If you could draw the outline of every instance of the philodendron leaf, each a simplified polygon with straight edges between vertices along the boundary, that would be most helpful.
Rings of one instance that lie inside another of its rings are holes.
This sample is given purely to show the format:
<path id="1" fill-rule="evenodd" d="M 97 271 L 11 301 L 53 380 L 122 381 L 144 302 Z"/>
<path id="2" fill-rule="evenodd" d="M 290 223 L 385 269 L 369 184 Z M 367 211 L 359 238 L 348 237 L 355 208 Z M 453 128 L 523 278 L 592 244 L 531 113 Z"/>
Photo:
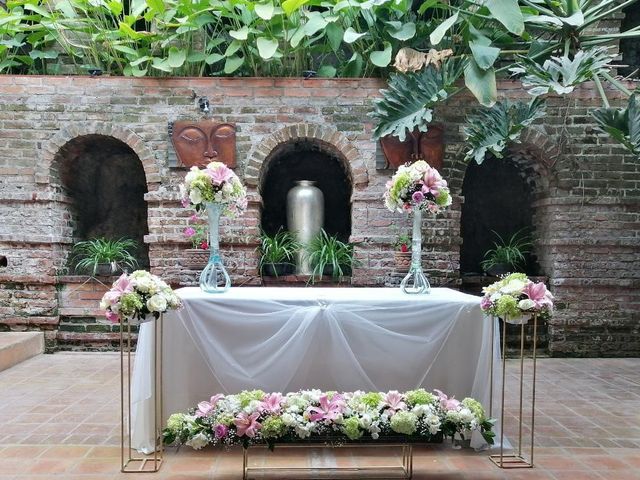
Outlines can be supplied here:
<path id="1" fill-rule="evenodd" d="M 336 76 L 337 71 L 335 67 L 331 65 L 323 65 L 318 69 L 317 74 L 320 77 L 332 78 Z"/>
<path id="2" fill-rule="evenodd" d="M 304 5 L 310 1 L 308 0 L 286 0 L 282 2 L 282 8 L 285 13 L 289 16 L 295 11 L 299 9 Z"/>
<path id="3" fill-rule="evenodd" d="M 408 40 L 414 37 L 416 33 L 416 25 L 412 22 L 408 22 L 401 25 L 400 29 L 393 29 L 388 32 L 390 36 L 399 40 L 404 41 Z"/>
<path id="4" fill-rule="evenodd" d="M 375 51 L 371 52 L 370 57 L 371 62 L 375 65 L 379 67 L 387 67 L 391 63 L 392 47 L 389 42 L 384 42 L 384 50 L 380 51 Z"/>
<path id="5" fill-rule="evenodd" d="M 484 70 L 478 66 L 475 60 L 471 58 L 465 67 L 464 72 L 466 86 L 483 106 L 491 107 L 496 102 L 497 96 L 497 89 L 495 71 L 491 68 Z"/>
<path id="6" fill-rule="evenodd" d="M 347 78 L 356 78 L 361 76 L 364 65 L 364 61 L 360 53 L 355 52 L 345 66 L 341 76 Z"/>
<path id="7" fill-rule="evenodd" d="M 458 18 L 458 15 L 457 11 L 454 15 L 443 21 L 430 35 L 430 42 L 434 45 L 438 45 L 448 30 L 454 25 Z"/>
<path id="8" fill-rule="evenodd" d="M 345 43 L 349 43 L 350 44 L 356 41 L 363 36 L 367 34 L 365 33 L 359 33 L 355 31 L 352 27 L 350 27 L 344 32 L 344 36 L 343 39 Z"/>
<path id="9" fill-rule="evenodd" d="M 225 58 L 225 56 L 220 54 L 214 53 L 209 55 L 205 58 L 205 62 L 209 65 L 211 65 L 220 61 Z"/>
<path id="10" fill-rule="evenodd" d="M 494 17 L 507 28 L 508 31 L 516 35 L 522 35 L 524 31 L 524 18 L 519 6 L 518 0 L 488 0 L 486 6 Z"/>
<path id="11" fill-rule="evenodd" d="M 269 20 L 273 17 L 275 9 L 274 4 L 270 1 L 266 3 L 259 3 L 255 5 L 255 12 L 258 16 L 264 20 Z"/>
<path id="12" fill-rule="evenodd" d="M 240 68 L 244 62 L 244 57 L 233 56 L 227 58 L 225 62 L 224 71 L 225 74 L 230 74 L 234 72 Z"/>
<path id="13" fill-rule="evenodd" d="M 640 158 L 640 107 L 636 94 L 630 96 L 627 108 L 599 108 L 592 111 L 592 113 L 599 129 L 607 133 L 616 140 L 622 144 L 633 154 Z"/>
<path id="14" fill-rule="evenodd" d="M 248 37 L 249 30 L 248 26 L 245 25 L 238 30 L 231 30 L 229 31 L 229 35 L 233 38 L 237 40 L 246 40 Z"/>
<path id="15" fill-rule="evenodd" d="M 186 51 L 179 49 L 176 47 L 172 47 L 169 49 L 167 62 L 169 66 L 173 68 L 177 68 L 181 67 L 184 63 L 186 59 Z"/>
<path id="16" fill-rule="evenodd" d="M 470 47 L 474 58 L 477 64 L 481 69 L 486 70 L 493 66 L 498 57 L 500 52 L 499 48 L 483 45 L 479 44 L 475 42 L 470 42 Z"/>
<path id="17" fill-rule="evenodd" d="M 257 45 L 259 54 L 261 58 L 267 60 L 273 57 L 277 50 L 278 46 L 278 40 L 262 37 L 257 38 Z"/>
<path id="18" fill-rule="evenodd" d="M 326 35 L 328 40 L 331 47 L 334 52 L 338 52 L 344 35 L 344 30 L 337 22 L 333 22 L 328 24 L 325 30 Z"/>

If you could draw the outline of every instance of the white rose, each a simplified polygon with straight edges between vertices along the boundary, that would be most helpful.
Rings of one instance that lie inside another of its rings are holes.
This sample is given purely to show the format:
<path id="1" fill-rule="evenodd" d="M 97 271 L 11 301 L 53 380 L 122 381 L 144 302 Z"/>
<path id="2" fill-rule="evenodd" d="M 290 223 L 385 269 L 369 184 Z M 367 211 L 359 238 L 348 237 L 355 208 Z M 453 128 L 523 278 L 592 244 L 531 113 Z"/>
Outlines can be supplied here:
<path id="1" fill-rule="evenodd" d="M 532 300 L 528 299 L 523 299 L 518 303 L 518 307 L 522 310 L 529 310 L 534 308 L 535 304 Z"/>
<path id="2" fill-rule="evenodd" d="M 147 277 L 142 277 L 137 279 L 135 283 L 136 285 L 136 289 L 140 291 L 141 292 L 146 293 L 150 291 L 153 285 L 153 281 L 151 278 Z"/>
<path id="3" fill-rule="evenodd" d="M 185 184 L 188 188 L 189 187 L 192 181 L 197 177 L 199 173 L 199 169 L 195 166 L 191 168 L 191 170 L 186 174 L 185 179 Z"/>
<path id="4" fill-rule="evenodd" d="M 292 414 L 287 413 L 283 413 L 285 414 L 282 414 L 281 418 L 283 422 L 286 426 L 291 426 L 295 424 L 295 419 Z"/>
<path id="5" fill-rule="evenodd" d="M 202 448 L 208 444 L 209 442 L 208 438 L 203 433 L 199 433 L 193 437 L 186 442 L 186 444 L 196 450 L 198 450 Z"/>
<path id="6" fill-rule="evenodd" d="M 157 294 L 150 297 L 147 301 L 147 308 L 152 312 L 164 312 L 167 308 L 167 300 L 161 295 Z"/>
<path id="7" fill-rule="evenodd" d="M 202 195 L 200 190 L 196 188 L 193 188 L 190 192 L 189 196 L 190 200 L 193 204 L 199 204 L 203 201 Z"/>
<path id="8" fill-rule="evenodd" d="M 521 280 L 511 280 L 509 283 L 501 288 L 501 291 L 506 294 L 514 294 L 522 292 L 525 286 L 525 283 Z"/>

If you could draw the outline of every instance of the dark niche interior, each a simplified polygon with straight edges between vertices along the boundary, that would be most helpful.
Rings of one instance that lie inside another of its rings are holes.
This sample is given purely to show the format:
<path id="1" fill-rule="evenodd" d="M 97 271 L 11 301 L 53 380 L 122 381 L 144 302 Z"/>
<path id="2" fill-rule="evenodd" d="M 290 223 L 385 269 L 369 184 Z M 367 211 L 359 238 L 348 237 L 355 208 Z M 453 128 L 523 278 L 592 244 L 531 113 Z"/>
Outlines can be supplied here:
<path id="1" fill-rule="evenodd" d="M 462 210 L 461 230 L 463 241 L 461 248 L 461 273 L 466 274 L 481 274 L 483 270 L 480 264 L 488 250 L 494 247 L 494 242 L 499 241 L 493 231 L 506 240 L 521 229 L 530 234 L 533 233 L 532 222 L 532 204 L 533 195 L 530 186 L 519 167 L 507 158 L 500 159 L 490 156 L 480 165 L 472 161 L 467 168 L 464 178 L 462 192 L 464 199 Z M 532 255 L 527 255 L 527 262 L 524 273 L 534 275 L 538 274 L 536 262 Z"/>
<path id="2" fill-rule="evenodd" d="M 62 147 L 57 155 L 61 182 L 67 193 L 72 199 L 72 210 L 74 222 L 74 236 L 78 241 L 101 237 L 114 240 L 124 237 L 135 240 L 139 246 L 136 255 L 141 266 L 146 268 L 149 264 L 148 249 L 143 241 L 143 236 L 148 233 L 147 206 L 144 195 L 147 191 L 146 178 L 141 162 L 133 150 L 123 142 L 112 137 L 100 135 L 87 135 L 73 139 Z"/>
<path id="3" fill-rule="evenodd" d="M 629 76 L 636 79 L 640 78 L 640 39 L 631 37 L 620 39 L 620 52 L 622 56 L 621 64 L 627 65 L 627 67 L 622 67 L 618 69 L 618 73 L 625 76 Z M 640 8 L 636 5 L 630 5 L 623 9 L 625 16 L 622 22 L 621 30 L 626 31 L 634 27 L 640 26 Z"/>
<path id="4" fill-rule="evenodd" d="M 330 147 L 304 140 L 286 143 L 272 153 L 262 182 L 261 191 L 263 206 L 261 225 L 266 234 L 274 234 L 281 228 L 286 230 L 287 225 L 286 214 L 286 199 L 288 191 L 300 180 L 308 180 L 315 181 L 317 186 L 323 193 L 325 205 L 324 212 L 324 229 L 331 235 L 335 235 L 342 241 L 348 241 L 351 231 L 351 182 L 341 160 L 334 154 L 330 152 Z"/>

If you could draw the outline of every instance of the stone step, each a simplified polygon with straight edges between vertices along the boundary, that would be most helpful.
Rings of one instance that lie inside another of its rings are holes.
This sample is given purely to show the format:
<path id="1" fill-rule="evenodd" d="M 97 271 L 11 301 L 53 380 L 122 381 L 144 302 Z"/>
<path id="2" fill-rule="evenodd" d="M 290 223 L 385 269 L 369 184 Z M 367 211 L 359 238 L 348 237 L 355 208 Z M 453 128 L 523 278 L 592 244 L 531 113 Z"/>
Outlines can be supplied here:
<path id="1" fill-rule="evenodd" d="M 44 352 L 44 332 L 0 332 L 0 371 L 7 369 L 25 360 Z"/>

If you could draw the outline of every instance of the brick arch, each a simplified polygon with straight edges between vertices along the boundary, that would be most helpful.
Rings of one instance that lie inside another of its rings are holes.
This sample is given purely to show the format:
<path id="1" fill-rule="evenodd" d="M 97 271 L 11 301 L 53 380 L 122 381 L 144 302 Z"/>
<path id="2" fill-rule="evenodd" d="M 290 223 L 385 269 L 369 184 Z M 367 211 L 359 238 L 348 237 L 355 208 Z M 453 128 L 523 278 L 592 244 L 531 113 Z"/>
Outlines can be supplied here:
<path id="1" fill-rule="evenodd" d="M 506 154 L 510 157 L 512 161 L 518 165 L 524 173 L 529 175 L 529 179 L 534 192 L 540 194 L 548 190 L 553 177 L 552 172 L 556 162 L 561 153 L 561 149 L 557 142 L 544 133 L 533 128 L 527 128 L 522 134 L 518 143 L 512 143 L 508 145 Z"/>
<path id="2" fill-rule="evenodd" d="M 57 177 L 57 169 L 54 160 L 60 149 L 69 142 L 78 137 L 90 135 L 101 135 L 117 139 L 129 146 L 141 161 L 145 175 L 147 184 L 160 183 L 160 170 L 153 153 L 145 144 L 141 137 L 133 131 L 113 126 L 107 123 L 100 122 L 81 125 L 73 125 L 64 127 L 48 141 L 46 148 L 42 150 L 35 174 L 35 183 L 49 183 Z"/>
<path id="3" fill-rule="evenodd" d="M 247 184 L 255 187 L 259 186 L 266 171 L 266 166 L 274 151 L 283 144 L 296 140 L 312 140 L 326 146 L 329 150 L 334 150 L 342 160 L 354 187 L 358 185 L 366 185 L 368 181 L 367 169 L 358 150 L 348 139 L 345 135 L 332 128 L 318 124 L 305 123 L 285 127 L 264 138 L 253 152 L 247 163 L 244 174 L 244 179 Z"/>

